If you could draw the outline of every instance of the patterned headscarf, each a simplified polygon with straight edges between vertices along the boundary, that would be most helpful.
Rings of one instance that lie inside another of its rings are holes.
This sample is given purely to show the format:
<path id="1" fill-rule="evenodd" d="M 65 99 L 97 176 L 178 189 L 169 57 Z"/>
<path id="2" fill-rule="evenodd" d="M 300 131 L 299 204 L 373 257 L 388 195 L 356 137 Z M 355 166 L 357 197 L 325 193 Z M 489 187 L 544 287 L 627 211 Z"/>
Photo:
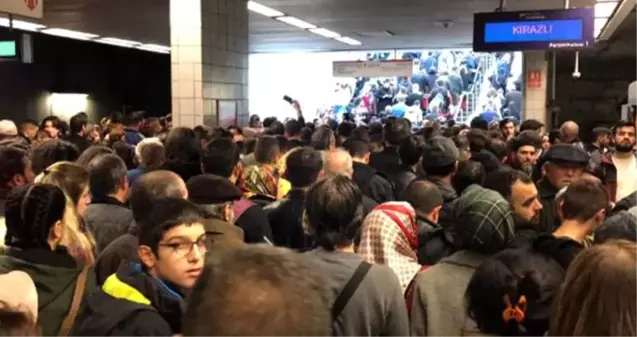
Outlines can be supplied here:
<path id="1" fill-rule="evenodd" d="M 242 182 L 241 188 L 247 198 L 258 195 L 269 197 L 273 199 L 277 199 L 278 193 L 279 176 L 274 167 L 267 165 L 255 165 L 247 168 L 244 173 L 244 178 Z"/>
<path id="2" fill-rule="evenodd" d="M 415 211 L 409 203 L 401 202 L 389 202 L 376 207 L 365 219 L 362 226 L 362 235 L 358 253 L 368 262 L 387 265 L 395 272 L 399 279 L 403 293 L 405 291 L 422 266 L 418 263 L 416 251 L 418 246 L 418 232 Z"/>

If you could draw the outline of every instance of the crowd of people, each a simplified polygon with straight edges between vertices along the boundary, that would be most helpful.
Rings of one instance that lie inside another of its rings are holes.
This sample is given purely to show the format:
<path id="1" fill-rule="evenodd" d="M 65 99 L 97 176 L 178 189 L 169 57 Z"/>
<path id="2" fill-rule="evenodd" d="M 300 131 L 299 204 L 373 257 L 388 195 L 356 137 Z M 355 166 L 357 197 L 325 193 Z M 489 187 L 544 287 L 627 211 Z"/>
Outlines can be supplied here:
<path id="1" fill-rule="evenodd" d="M 496 123 L 477 117 L 468 125 L 446 125 L 434 120 L 415 126 L 406 118 L 388 117 L 369 125 L 331 121 L 325 124 L 306 123 L 299 102 L 293 102 L 298 117 L 284 122 L 252 116 L 248 127 L 172 127 L 171 118 L 144 118 L 144 113 L 116 114 L 93 125 L 82 112 L 65 121 L 51 115 L 41 122 L 0 120 L 0 124 L 0 335 L 85 335 L 196 336 L 265 335 L 345 336 L 534 335 L 567 336 L 590 335 L 634 336 L 637 332 L 637 169 L 635 121 L 618 121 L 612 129 L 595 128 L 593 142 L 583 144 L 576 121 L 569 121 L 549 133 L 538 120 L 504 119 Z"/>
<path id="2" fill-rule="evenodd" d="M 444 50 L 440 51 L 420 53 L 404 53 L 401 58 L 412 60 L 416 69 L 410 78 L 357 78 L 354 85 L 341 81 L 337 82 L 334 94 L 336 103 L 328 113 L 318 113 L 324 118 L 334 118 L 341 121 L 347 113 L 368 121 L 375 117 L 390 116 L 405 118 L 419 126 L 424 119 L 437 119 L 443 122 L 450 120 L 460 120 L 459 113 L 463 111 L 466 116 L 480 116 L 488 122 L 509 118 L 519 121 L 522 102 L 520 71 L 514 71 L 516 66 L 521 67 L 520 59 L 516 61 L 516 53 L 483 54 L 494 59 L 492 65 L 479 63 L 486 58 L 473 52 Z M 369 60 L 386 60 L 390 53 L 367 54 Z M 476 88 L 475 106 L 469 106 L 469 92 Z M 479 71 L 483 76 L 477 77 Z"/>

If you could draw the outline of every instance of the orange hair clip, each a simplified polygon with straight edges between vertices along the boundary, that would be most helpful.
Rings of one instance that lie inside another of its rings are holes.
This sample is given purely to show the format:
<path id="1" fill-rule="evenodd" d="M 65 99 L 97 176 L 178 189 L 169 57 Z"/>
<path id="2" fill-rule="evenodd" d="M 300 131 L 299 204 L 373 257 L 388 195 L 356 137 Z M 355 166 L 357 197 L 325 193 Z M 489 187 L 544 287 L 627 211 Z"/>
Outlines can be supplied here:
<path id="1" fill-rule="evenodd" d="M 524 320 L 527 307 L 527 301 L 524 295 L 520 296 L 515 306 L 512 305 L 511 300 L 508 294 L 504 295 L 504 300 L 506 307 L 503 312 L 502 316 L 504 321 L 507 322 L 514 320 L 519 324 Z"/>

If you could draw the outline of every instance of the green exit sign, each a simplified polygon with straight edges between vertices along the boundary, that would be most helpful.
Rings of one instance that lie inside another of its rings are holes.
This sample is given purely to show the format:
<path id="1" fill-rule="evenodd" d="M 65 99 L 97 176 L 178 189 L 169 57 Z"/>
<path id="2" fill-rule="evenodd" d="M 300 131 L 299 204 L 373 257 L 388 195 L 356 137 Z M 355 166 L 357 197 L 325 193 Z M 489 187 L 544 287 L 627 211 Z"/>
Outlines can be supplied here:
<path id="1" fill-rule="evenodd" d="M 17 51 L 16 42 L 14 41 L 0 41 L 0 57 L 12 58 L 17 56 Z"/>

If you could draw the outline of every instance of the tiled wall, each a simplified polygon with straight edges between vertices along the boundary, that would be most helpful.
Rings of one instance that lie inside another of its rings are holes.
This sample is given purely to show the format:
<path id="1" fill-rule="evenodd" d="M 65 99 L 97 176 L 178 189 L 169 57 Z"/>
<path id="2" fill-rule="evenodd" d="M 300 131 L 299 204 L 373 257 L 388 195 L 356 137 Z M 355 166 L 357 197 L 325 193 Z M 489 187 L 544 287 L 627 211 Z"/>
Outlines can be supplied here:
<path id="1" fill-rule="evenodd" d="M 549 122 L 547 118 L 547 95 L 548 75 L 549 77 L 547 56 L 545 52 L 524 52 L 524 77 L 531 71 L 539 71 L 541 76 L 541 82 L 539 87 L 529 87 L 529 81 L 525 81 L 524 96 L 524 119 L 535 119 L 541 121 L 546 125 Z"/>
<path id="2" fill-rule="evenodd" d="M 248 14 L 245 0 L 171 0 L 170 17 L 171 27 L 172 93 L 173 119 L 177 125 L 193 127 L 200 124 L 215 125 L 221 120 L 227 120 L 226 107 L 231 105 L 236 107 L 237 117 L 240 125 L 247 124 L 248 117 Z"/>

